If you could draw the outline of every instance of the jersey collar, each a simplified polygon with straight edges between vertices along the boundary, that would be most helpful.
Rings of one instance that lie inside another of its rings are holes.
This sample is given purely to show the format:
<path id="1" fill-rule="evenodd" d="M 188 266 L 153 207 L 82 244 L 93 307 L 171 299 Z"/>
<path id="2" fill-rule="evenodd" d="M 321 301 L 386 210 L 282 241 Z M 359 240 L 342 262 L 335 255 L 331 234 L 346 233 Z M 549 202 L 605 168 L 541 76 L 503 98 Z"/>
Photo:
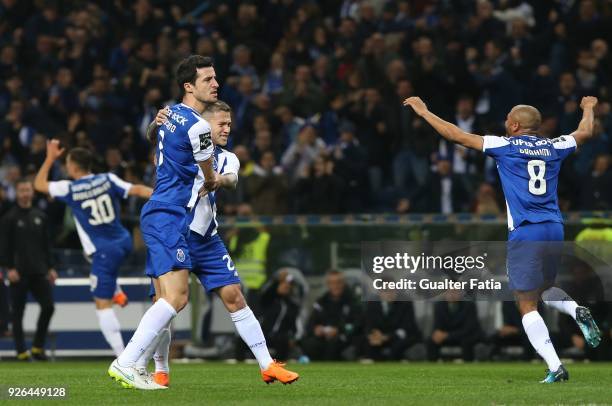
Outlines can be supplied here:
<path id="1" fill-rule="evenodd" d="M 201 117 L 201 114 L 197 111 L 191 107 L 183 103 L 180 103 L 180 105 L 190 110 L 198 116 Z"/>

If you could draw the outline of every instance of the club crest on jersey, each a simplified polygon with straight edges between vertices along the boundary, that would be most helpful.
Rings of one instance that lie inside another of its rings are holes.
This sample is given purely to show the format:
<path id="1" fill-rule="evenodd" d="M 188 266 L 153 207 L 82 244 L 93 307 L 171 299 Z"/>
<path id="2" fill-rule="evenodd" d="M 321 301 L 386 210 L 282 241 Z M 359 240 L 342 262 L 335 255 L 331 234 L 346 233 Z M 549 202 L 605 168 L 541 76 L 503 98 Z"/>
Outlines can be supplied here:
<path id="1" fill-rule="evenodd" d="M 209 148 L 212 144 L 211 136 L 211 132 L 209 131 L 210 132 L 203 133 L 199 135 L 200 145 L 200 150 L 204 150 Z"/>
<path id="2" fill-rule="evenodd" d="M 182 263 L 185 259 L 185 255 L 183 250 L 181 249 L 177 249 L 177 252 L 176 257 L 178 261 Z"/>

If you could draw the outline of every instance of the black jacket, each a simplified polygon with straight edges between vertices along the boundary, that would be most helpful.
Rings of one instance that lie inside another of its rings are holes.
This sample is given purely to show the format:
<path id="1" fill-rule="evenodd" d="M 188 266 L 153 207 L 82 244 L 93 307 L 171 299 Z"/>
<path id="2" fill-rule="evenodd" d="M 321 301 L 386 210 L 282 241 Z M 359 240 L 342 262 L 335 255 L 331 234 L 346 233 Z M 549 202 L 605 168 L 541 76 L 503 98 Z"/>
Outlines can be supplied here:
<path id="1" fill-rule="evenodd" d="M 348 289 L 347 288 L 338 300 L 334 300 L 327 292 L 314 303 L 313 308 L 308 326 L 307 335 L 313 335 L 315 326 L 319 325 L 336 327 L 339 331 L 340 339 L 346 340 L 358 333 L 360 328 L 359 323 L 361 319 L 361 310 L 358 304 Z"/>
<path id="2" fill-rule="evenodd" d="M 0 265 L 9 268 L 15 268 L 21 275 L 46 274 L 53 265 L 52 256 L 50 251 L 51 247 L 46 214 L 40 210 L 34 207 L 27 209 L 15 206 L 0 220 Z"/>
<path id="3" fill-rule="evenodd" d="M 375 329 L 380 330 L 383 334 L 396 336 L 397 338 L 406 340 L 412 342 L 420 341 L 422 337 L 418 325 L 416 324 L 413 304 L 409 302 L 398 301 L 385 304 L 382 302 L 367 302 L 364 324 L 365 328 L 365 334 L 369 334 Z"/>

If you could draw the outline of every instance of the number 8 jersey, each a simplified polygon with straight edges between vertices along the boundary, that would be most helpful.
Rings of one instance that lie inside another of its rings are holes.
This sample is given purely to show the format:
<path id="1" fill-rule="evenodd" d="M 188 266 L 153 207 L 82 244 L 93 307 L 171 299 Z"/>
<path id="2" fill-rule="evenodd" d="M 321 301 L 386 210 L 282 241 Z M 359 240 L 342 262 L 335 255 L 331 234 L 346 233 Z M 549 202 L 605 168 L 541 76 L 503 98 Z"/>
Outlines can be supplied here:
<path id="1" fill-rule="evenodd" d="M 567 156 L 576 150 L 577 145 L 575 139 L 571 136 L 562 136 L 554 139 L 550 139 L 529 135 L 508 137 L 484 136 L 483 152 L 495 159 L 506 201 L 508 220 L 508 227 L 510 231 L 524 223 L 563 222 L 562 216 L 558 206 L 557 187 L 559 174 L 562 162 Z"/>
<path id="2" fill-rule="evenodd" d="M 124 181 L 112 173 L 105 173 L 101 174 L 93 174 L 71 181 L 66 180 L 53 182 L 49 182 L 49 192 L 50 196 L 66 203 L 72 210 L 78 234 L 84 251 L 86 255 L 92 255 L 98 250 L 116 243 L 125 237 L 129 238 L 130 234 L 119 221 L 120 211 L 119 199 L 126 199 L 132 184 Z"/>

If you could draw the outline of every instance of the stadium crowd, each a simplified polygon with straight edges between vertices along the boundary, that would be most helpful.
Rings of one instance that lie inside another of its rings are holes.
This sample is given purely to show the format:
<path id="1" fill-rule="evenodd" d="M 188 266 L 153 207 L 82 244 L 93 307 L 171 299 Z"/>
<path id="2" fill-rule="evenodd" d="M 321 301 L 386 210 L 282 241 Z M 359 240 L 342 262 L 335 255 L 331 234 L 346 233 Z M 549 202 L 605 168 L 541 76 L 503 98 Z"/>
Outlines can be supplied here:
<path id="1" fill-rule="evenodd" d="M 586 94 L 598 97 L 594 138 L 564 164 L 558 192 L 562 210 L 612 210 L 612 143 L 611 80 L 612 2 L 589 0 L 522 1 L 416 0 L 378 1 L 356 0 L 181 1 L 153 0 L 42 1 L 34 0 L 0 0 L 0 216 L 15 204 L 18 179 L 34 176 L 45 157 L 45 140 L 58 137 L 64 145 L 89 148 L 96 154 L 98 169 L 112 172 L 128 181 L 154 184 L 153 148 L 145 138 L 146 129 L 161 106 L 175 103 L 178 95 L 172 76 L 177 63 L 189 54 L 213 55 L 222 99 L 234 109 L 230 148 L 242 163 L 237 190 L 221 192 L 218 206 L 221 214 L 315 214 L 381 212 L 415 212 L 504 214 L 504 201 L 493 160 L 440 139 L 428 125 L 400 102 L 415 94 L 426 100 L 430 109 L 474 134 L 503 134 L 506 114 L 517 103 L 534 104 L 542 113 L 541 133 L 549 138 L 574 131 L 580 119 L 579 99 Z M 355 306 L 338 273 L 327 274 L 328 293 L 315 306 L 332 310 L 313 314 L 301 346 L 313 358 L 334 358 L 352 345 L 357 353 L 375 359 L 396 358 L 416 344 L 424 343 L 427 356 L 434 359 L 445 341 L 460 346 L 464 357 L 472 360 L 475 343 L 497 343 L 514 334 L 522 346 L 525 341 L 512 310 L 505 309 L 503 332 L 492 338 L 481 333 L 473 304 L 461 302 L 436 304 L 434 332 L 424 338 L 415 323 L 410 303 L 389 306 L 385 300 L 364 309 Z M 36 206 L 46 212 L 56 240 L 64 239 L 65 206 L 38 196 Z M 126 218 L 138 217 L 142 203 L 129 199 L 125 209 Z M 286 353 L 293 337 L 270 337 Z M 54 180 L 66 178 L 65 168 L 58 164 L 51 173 Z M 285 300 L 272 294 L 263 297 L 271 304 Z M 351 318 L 344 313 L 343 299 L 350 305 Z M 566 345 L 580 347 L 579 336 Z M 287 290 L 281 279 L 273 289 Z"/>
<path id="2" fill-rule="evenodd" d="M 115 1 L 0 1 L 0 179 L 0 204 L 4 209 L 15 199 L 15 182 L 21 175 L 32 175 L 44 159 L 45 140 L 54 136 L 67 145 L 92 148 L 99 160 L 99 167 L 134 181 L 155 182 L 150 147 L 143 134 L 158 108 L 177 99 L 172 73 L 178 60 L 192 53 L 214 56 L 222 97 L 234 110 L 231 147 L 241 160 L 241 182 L 237 192 L 225 195 L 219 209 L 226 214 L 344 213 L 382 211 L 503 213 L 503 201 L 493 161 L 440 140 L 428 125 L 399 102 L 410 95 L 420 95 L 433 111 L 471 132 L 504 134 L 503 121 L 511 106 L 519 103 L 534 104 L 543 113 L 542 133 L 549 137 L 574 131 L 580 116 L 578 101 L 585 94 L 599 96 L 595 138 L 565 165 L 559 189 L 562 210 L 610 209 L 612 202 L 610 82 L 612 73 L 609 46 L 612 35 L 612 6 L 606 1 L 477 1 L 425 0 L 380 2 L 355 0 L 305 1 L 300 0 L 175 2 L 161 0 Z M 62 167 L 57 167 L 53 177 L 64 177 Z M 131 205 L 131 214 L 138 214 L 138 206 Z"/>

